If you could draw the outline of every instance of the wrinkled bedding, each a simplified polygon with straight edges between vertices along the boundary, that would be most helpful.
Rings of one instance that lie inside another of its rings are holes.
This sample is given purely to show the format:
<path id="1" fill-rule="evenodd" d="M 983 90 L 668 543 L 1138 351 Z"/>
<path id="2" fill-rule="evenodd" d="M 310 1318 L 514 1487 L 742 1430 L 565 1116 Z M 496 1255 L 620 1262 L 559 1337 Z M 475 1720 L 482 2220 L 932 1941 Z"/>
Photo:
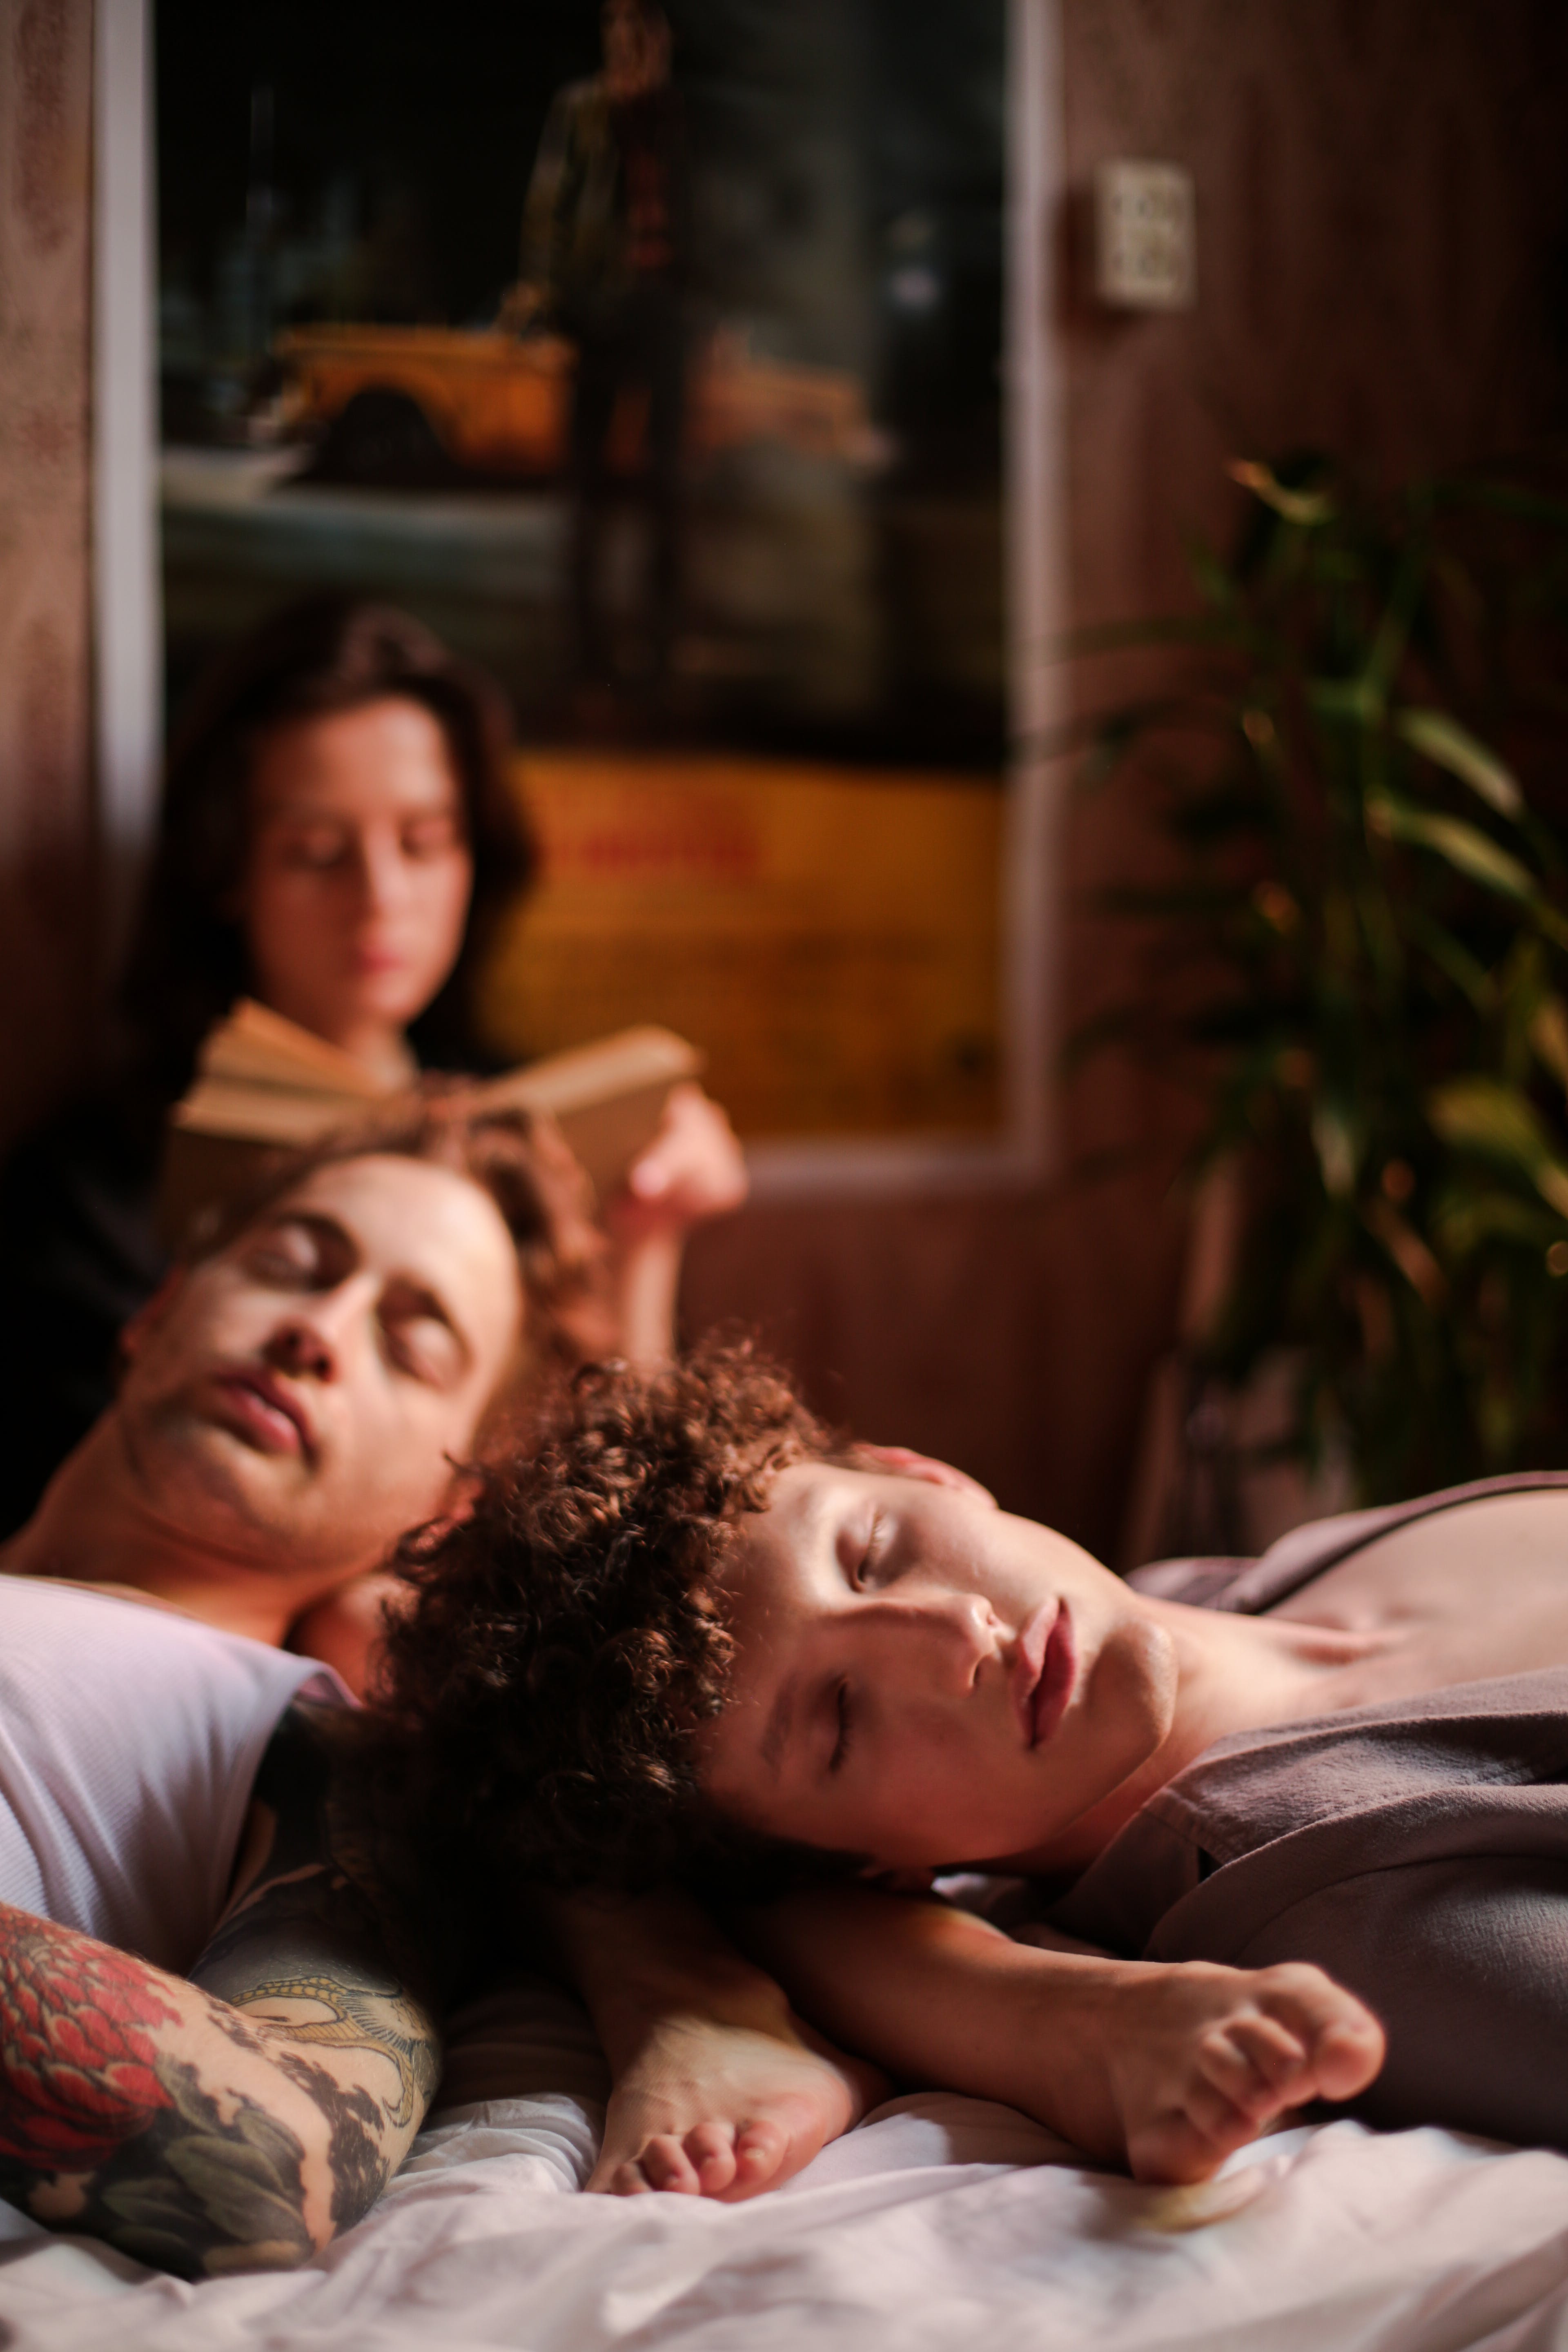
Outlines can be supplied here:
<path id="1" fill-rule="evenodd" d="M 333 2352 L 729 2352 L 817 2351 L 970 2352 L 1091 2345 L 1105 2352 L 1568 2352 L 1568 2159 L 1421 2130 L 1381 2136 L 1347 2121 L 1276 2134 L 1198 2190 L 1152 2190 L 1083 2166 L 1065 2146 L 1011 2109 L 943 2094 L 895 2099 L 776 2194 L 734 2209 L 653 2197 L 625 2202 L 575 2194 L 591 2167 L 603 2115 L 603 2068 L 580 2010 L 552 1990 L 527 1986 L 475 2008 L 457 2036 L 441 2107 L 377 2210 L 307 2270 L 184 2285 L 83 2241 L 51 2235 L 0 2206 L 0 2343 L 18 2352 L 200 2352 L 331 2346 Z"/>

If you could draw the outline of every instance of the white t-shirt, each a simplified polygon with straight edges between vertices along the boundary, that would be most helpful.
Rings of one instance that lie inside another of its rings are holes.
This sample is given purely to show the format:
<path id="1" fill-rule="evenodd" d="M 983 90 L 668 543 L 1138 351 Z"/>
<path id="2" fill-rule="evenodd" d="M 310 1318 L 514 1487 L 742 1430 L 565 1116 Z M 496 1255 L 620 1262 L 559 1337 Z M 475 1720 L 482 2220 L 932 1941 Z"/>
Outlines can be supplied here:
<path id="1" fill-rule="evenodd" d="M 193 1966 L 223 1910 L 256 1772 L 273 1730 L 297 1694 L 346 1700 L 341 1683 L 321 1664 L 152 1607 L 45 1580 L 0 1576 L 0 1901 L 133 1952 L 178 1974 Z"/>

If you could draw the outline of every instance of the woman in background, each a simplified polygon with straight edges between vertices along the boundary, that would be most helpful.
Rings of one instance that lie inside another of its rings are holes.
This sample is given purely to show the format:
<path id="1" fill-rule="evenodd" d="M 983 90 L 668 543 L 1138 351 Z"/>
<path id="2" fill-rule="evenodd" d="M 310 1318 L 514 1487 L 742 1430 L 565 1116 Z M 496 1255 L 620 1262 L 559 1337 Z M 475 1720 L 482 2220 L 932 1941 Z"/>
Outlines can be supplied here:
<path id="1" fill-rule="evenodd" d="M 166 1115 L 190 1085 L 202 1039 L 245 993 L 353 1055 L 390 1089 L 428 1068 L 477 1072 L 498 1066 L 478 1029 L 474 989 L 501 918 L 530 881 L 533 857 L 509 773 L 512 735 L 504 698 L 491 679 L 449 654 L 420 623 L 385 607 L 323 595 L 289 606 L 231 650 L 197 689 L 171 745 L 159 830 L 118 1002 L 118 1029 L 93 1091 L 19 1149 L 0 1181 L 0 1309 L 9 1393 L 0 1414 L 0 1535 L 26 1518 L 49 1475 L 109 1402 L 118 1332 L 168 1271 L 153 1214 Z M 662 1129 L 606 1208 L 624 1352 L 647 1361 L 670 1349 L 681 1251 L 692 1224 L 744 1199 L 744 1165 L 723 1113 L 693 1086 L 674 1094 Z"/>

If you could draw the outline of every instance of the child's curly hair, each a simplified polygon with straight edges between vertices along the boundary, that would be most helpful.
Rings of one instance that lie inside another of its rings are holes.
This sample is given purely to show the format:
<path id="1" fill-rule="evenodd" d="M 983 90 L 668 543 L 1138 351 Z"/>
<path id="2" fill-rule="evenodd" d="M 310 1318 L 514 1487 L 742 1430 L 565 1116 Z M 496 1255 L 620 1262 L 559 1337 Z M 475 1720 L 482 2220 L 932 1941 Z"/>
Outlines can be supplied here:
<path id="1" fill-rule="evenodd" d="M 705 1342 L 681 1362 L 643 1372 L 621 1364 L 586 1366 L 543 1401 L 511 1459 L 486 1470 L 470 1516 L 410 1537 L 399 1556 L 413 1602 L 390 1621 L 378 1708 L 401 1744 L 424 1833 L 460 1849 L 498 1890 L 529 1878 L 562 1885 L 647 1885 L 668 1875 L 762 1882 L 776 1875 L 784 1850 L 725 1826 L 697 1787 L 693 1736 L 722 1706 L 732 1648 L 714 1596 L 715 1578 L 742 1515 L 764 1508 L 775 1474 L 793 1463 L 827 1458 L 837 1448 L 781 1371 L 743 1342 Z"/>

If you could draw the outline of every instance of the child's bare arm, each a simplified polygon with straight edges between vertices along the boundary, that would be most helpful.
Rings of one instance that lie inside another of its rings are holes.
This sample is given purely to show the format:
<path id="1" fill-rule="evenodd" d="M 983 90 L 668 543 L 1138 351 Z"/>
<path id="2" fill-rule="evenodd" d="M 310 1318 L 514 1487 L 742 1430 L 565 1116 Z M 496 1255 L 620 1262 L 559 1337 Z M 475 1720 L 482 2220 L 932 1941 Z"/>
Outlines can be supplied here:
<path id="1" fill-rule="evenodd" d="M 755 1957 L 778 1978 L 795 2007 L 843 2046 L 860 2051 L 902 2079 L 994 2098 L 1022 2108 L 1087 2152 L 1126 2162 L 1138 2179 L 1171 2182 L 1200 2180 L 1285 2111 L 1312 2100 L 1350 2098 L 1375 2077 L 1384 2054 L 1382 2029 L 1363 2005 L 1313 1966 L 1291 1965 L 1248 1972 L 1199 1963 L 1157 1965 L 1018 1945 L 977 1917 L 932 1901 L 902 1899 L 868 1887 L 839 1886 L 795 1894 L 744 1917 L 743 1937 Z"/>

